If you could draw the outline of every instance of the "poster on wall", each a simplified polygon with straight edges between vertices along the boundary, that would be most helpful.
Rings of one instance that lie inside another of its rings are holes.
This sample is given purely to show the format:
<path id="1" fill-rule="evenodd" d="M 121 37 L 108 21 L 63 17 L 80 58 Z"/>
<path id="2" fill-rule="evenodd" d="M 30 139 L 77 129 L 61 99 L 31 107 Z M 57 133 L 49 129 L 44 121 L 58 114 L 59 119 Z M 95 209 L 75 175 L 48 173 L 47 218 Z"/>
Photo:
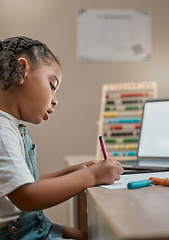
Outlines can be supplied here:
<path id="1" fill-rule="evenodd" d="M 151 34 L 152 36 L 151 17 L 151 12 L 144 10 L 131 10 L 127 9 L 123 10 L 117 9 L 79 9 L 77 16 L 77 56 L 79 60 L 84 61 L 141 61 L 148 61 L 151 59 L 152 51 Z"/>

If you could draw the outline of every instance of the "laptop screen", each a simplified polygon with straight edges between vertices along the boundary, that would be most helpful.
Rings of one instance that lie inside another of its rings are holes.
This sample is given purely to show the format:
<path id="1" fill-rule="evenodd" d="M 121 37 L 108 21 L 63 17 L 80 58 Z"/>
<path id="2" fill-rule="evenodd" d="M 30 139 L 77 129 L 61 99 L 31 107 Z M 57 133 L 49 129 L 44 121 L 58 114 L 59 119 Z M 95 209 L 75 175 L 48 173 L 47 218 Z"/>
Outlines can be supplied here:
<path id="1" fill-rule="evenodd" d="M 137 154 L 138 158 L 160 158 L 158 159 L 164 158 L 162 159 L 167 158 L 169 159 L 169 99 L 165 100 L 158 100 L 146 101 L 144 105 L 144 109 L 143 114 L 141 128 L 140 134 L 139 143 Z"/>

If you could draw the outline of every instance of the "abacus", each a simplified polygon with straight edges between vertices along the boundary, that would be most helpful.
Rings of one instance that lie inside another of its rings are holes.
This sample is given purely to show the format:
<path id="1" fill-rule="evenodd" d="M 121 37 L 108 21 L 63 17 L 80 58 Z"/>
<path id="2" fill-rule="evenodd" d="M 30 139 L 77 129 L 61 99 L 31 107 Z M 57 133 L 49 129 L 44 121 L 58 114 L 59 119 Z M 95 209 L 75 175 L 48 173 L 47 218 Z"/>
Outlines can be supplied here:
<path id="1" fill-rule="evenodd" d="M 157 97 L 157 82 L 133 82 L 131 83 L 126 83 L 104 84 L 102 88 L 101 107 L 100 113 L 100 117 L 98 123 L 98 137 L 103 135 L 107 152 L 109 157 L 114 158 L 120 161 L 132 161 L 136 160 L 137 150 L 141 124 L 143 109 L 144 102 L 149 99 L 153 99 Z M 98 139 L 97 140 L 96 158 L 99 160 L 104 158 L 103 156 Z"/>

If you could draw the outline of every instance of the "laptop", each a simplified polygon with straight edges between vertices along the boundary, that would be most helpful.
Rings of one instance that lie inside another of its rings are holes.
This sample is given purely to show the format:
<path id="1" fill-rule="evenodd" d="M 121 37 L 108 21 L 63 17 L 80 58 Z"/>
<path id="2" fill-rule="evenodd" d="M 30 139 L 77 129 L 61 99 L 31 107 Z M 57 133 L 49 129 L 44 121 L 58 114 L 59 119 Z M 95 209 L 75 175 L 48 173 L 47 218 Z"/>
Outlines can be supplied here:
<path id="1" fill-rule="evenodd" d="M 122 165 L 124 168 L 126 174 L 133 173 L 154 172 L 157 171 L 169 171 L 169 99 L 158 99 L 156 100 L 148 100 L 144 103 L 142 120 L 138 145 L 137 154 L 137 166 Z"/>

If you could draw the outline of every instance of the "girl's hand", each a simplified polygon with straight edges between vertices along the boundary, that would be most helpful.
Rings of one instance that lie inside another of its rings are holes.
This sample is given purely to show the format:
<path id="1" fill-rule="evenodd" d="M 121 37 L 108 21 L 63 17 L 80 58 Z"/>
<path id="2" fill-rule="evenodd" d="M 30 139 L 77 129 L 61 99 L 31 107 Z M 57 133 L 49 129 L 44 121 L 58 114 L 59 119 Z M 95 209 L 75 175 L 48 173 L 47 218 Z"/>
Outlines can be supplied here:
<path id="1" fill-rule="evenodd" d="M 78 164 L 72 165 L 59 171 L 52 173 L 40 175 L 40 179 L 50 178 L 62 176 L 73 172 L 81 169 L 87 168 L 92 165 L 98 162 L 99 161 L 93 160 L 91 161 L 90 161 Z"/>
<path id="2" fill-rule="evenodd" d="M 121 166 L 120 162 L 111 159 L 107 159 L 102 161 L 97 161 L 97 163 L 93 164 L 88 167 L 89 172 L 90 171 L 94 178 L 94 185 L 107 184 L 113 184 L 114 182 L 115 181 L 120 179 L 120 175 L 124 172 L 124 170 Z"/>
<path id="3" fill-rule="evenodd" d="M 82 169 L 87 168 L 94 164 L 98 163 L 98 161 L 96 160 L 90 160 L 92 161 L 88 161 L 83 163 L 73 165 L 69 167 L 69 173 L 74 171 Z"/>

